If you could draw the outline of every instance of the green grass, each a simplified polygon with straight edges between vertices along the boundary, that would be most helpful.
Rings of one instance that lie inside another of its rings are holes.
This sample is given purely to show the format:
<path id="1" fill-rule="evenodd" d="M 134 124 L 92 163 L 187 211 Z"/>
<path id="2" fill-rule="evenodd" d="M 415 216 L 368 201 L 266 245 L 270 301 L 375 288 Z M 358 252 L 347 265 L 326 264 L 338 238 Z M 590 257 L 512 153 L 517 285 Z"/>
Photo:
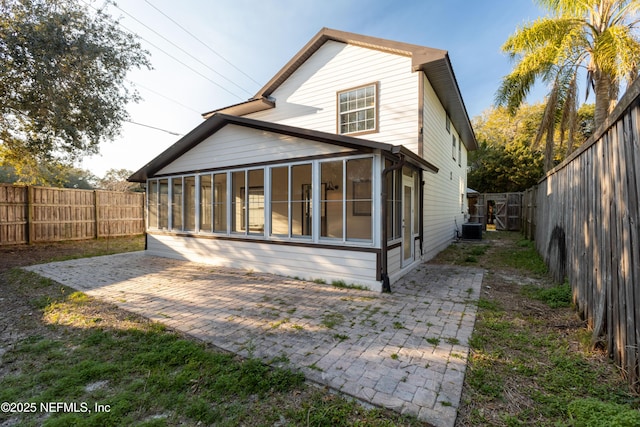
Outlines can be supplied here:
<path id="1" fill-rule="evenodd" d="M 515 246 L 505 250 L 495 251 L 494 256 L 495 256 L 494 263 L 495 267 L 509 267 L 520 270 L 525 273 L 530 273 L 537 275 L 543 275 L 547 273 L 547 268 L 544 262 L 535 249 L 533 242 L 526 240 L 519 240 Z"/>
<path id="2" fill-rule="evenodd" d="M 363 290 L 367 290 L 369 289 L 364 286 L 353 284 L 348 284 L 343 280 L 334 280 L 330 283 L 335 287 L 337 288 L 348 289 Z"/>
<path id="3" fill-rule="evenodd" d="M 2 374 L 0 378 L 0 401 L 33 403 L 50 402 L 85 402 L 92 410 L 96 403 L 109 410 L 87 413 L 44 413 L 0 414 L 0 424 L 27 426 L 108 426 L 131 425 L 154 426 L 205 425 L 229 426 L 298 425 L 326 425 L 419 426 L 424 424 L 415 419 L 384 410 L 368 410 L 354 402 L 305 384 L 303 374 L 294 370 L 269 366 L 255 358 L 243 359 L 168 330 L 161 323 L 153 323 L 34 274 L 15 269 L 0 275 L 3 296 L 17 295 L 28 313 L 20 327 L 25 337 L 15 341 L 2 356 Z M 328 314 L 325 319 L 331 325 L 338 325 L 343 319 L 339 313 Z M 269 362 L 286 364 L 288 360 L 282 355 Z M 345 335 L 336 334 L 336 339 L 344 339 Z"/>
<path id="4" fill-rule="evenodd" d="M 563 284 L 554 286 L 549 288 L 545 288 L 532 285 L 527 285 L 523 286 L 522 291 L 524 295 L 530 298 L 538 300 L 543 302 L 552 308 L 570 307 L 572 303 L 572 290 L 570 285 L 566 282 Z"/>
<path id="5" fill-rule="evenodd" d="M 521 239 L 517 233 L 490 233 L 491 244 L 484 254 L 471 255 L 472 248 L 459 245 L 457 249 L 445 255 L 463 265 L 466 256 L 476 256 L 489 273 L 485 275 L 474 331 L 469 340 L 471 350 L 465 380 L 461 421 L 467 425 L 517 426 L 521 425 L 582 427 L 593 426 L 640 426 L 640 399 L 630 393 L 623 379 L 605 357 L 592 352 L 582 344 L 585 335 L 576 314 L 571 309 L 571 290 L 568 284 L 553 286 L 512 284 L 500 281 L 501 274 L 540 278 L 542 283 L 548 282 L 545 265 L 531 242 Z M 505 298 L 498 291 L 502 285 L 505 293 L 511 293 L 512 298 Z"/>
<path id="6" fill-rule="evenodd" d="M 340 313 L 334 313 L 328 312 L 330 313 L 324 313 L 322 319 L 321 324 L 327 328 L 332 329 L 340 325 L 344 322 L 344 315 Z"/>
<path id="7" fill-rule="evenodd" d="M 224 409 L 239 402 L 247 404 L 251 396 L 262 398 L 272 393 L 285 393 L 301 386 L 304 379 L 300 373 L 269 367 L 257 359 L 240 360 L 229 354 L 212 352 L 203 345 L 180 337 L 153 324 L 148 330 L 108 331 L 97 329 L 71 337 L 66 340 L 37 337 L 24 341 L 4 357 L 10 363 L 16 363 L 21 372 L 6 376 L 0 382 L 0 401 L 61 402 L 88 402 L 109 405 L 110 411 L 106 413 L 74 414 L 52 414 L 45 425 L 117 425 L 132 424 L 141 419 L 152 416 L 161 408 L 163 413 L 171 413 L 169 420 L 177 422 L 182 417 L 207 424 L 219 422 L 226 417 Z M 108 388 L 91 392 L 87 391 L 86 386 L 97 381 L 107 381 Z M 38 424 L 35 418 L 24 415 L 25 425 Z"/>

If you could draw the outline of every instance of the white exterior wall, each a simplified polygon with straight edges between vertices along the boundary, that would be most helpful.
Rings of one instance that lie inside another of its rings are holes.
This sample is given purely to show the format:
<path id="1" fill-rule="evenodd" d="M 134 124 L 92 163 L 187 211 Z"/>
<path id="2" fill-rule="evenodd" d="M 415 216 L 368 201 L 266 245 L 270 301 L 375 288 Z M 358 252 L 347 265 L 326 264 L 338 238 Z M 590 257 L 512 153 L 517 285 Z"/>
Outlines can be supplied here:
<path id="1" fill-rule="evenodd" d="M 364 286 L 378 292 L 382 291 L 380 282 L 376 280 L 376 254 L 372 252 L 328 249 L 324 248 L 273 244 L 256 241 L 247 241 L 199 238 L 168 235 L 147 234 L 147 253 L 152 255 L 249 270 L 299 278 L 309 280 L 322 279 L 329 283 L 334 280 L 342 280 L 348 285 Z"/>
<path id="2" fill-rule="evenodd" d="M 424 97 L 423 120 L 424 125 L 423 146 L 423 157 L 437 166 L 439 170 L 438 174 L 424 173 L 424 254 L 423 259 L 427 260 L 432 258 L 450 244 L 455 236 L 456 224 L 460 232 L 467 211 L 466 190 L 467 148 L 462 144 L 462 152 L 461 166 L 458 165 L 458 150 L 455 154 L 456 159 L 452 159 L 452 135 L 455 135 L 459 145 L 460 141 L 459 135 L 452 122 L 449 133 L 446 129 L 446 112 L 438 100 L 437 96 L 427 78 L 423 74 L 424 82 Z M 463 206 L 461 210 L 461 194 L 464 194 Z"/>
<path id="3" fill-rule="evenodd" d="M 418 86 L 420 73 L 411 72 L 411 58 L 332 41 L 328 41 L 317 51 L 280 86 L 271 95 L 276 101 L 276 108 L 252 114 L 246 117 L 337 134 L 337 92 L 372 83 L 378 82 L 379 132 L 363 134 L 362 138 L 398 145 L 402 145 L 418 153 Z"/>
<path id="4" fill-rule="evenodd" d="M 227 167 L 272 161 L 335 153 L 346 153 L 353 150 L 347 148 L 269 132 L 233 125 L 227 125 L 214 134 L 162 169 L 156 174 L 177 174 L 188 171 Z"/>
<path id="5" fill-rule="evenodd" d="M 456 220 L 459 230 L 465 219 L 467 149 L 462 146 L 460 163 L 452 158 L 452 134 L 459 141 L 459 136 L 452 123 L 449 133 L 445 127 L 446 113 L 426 76 L 421 72 L 411 72 L 411 58 L 332 41 L 328 41 L 271 94 L 276 100 L 276 108 L 246 115 L 250 118 L 337 134 L 337 92 L 373 83 L 378 83 L 378 132 L 362 134 L 362 138 L 407 147 L 438 167 L 439 173 L 424 172 L 424 260 L 430 259 L 450 244 L 455 234 Z M 382 284 L 376 280 L 376 253 L 368 251 L 331 249 L 324 247 L 278 244 L 255 241 L 191 237 L 166 234 L 149 234 L 148 239 L 149 253 L 157 255 L 310 279 L 339 280 L 380 290 Z M 341 153 L 348 154 L 351 149 L 234 125 L 227 125 L 157 173 L 163 175 L 218 168 L 229 168 L 263 162 L 293 160 L 303 157 Z M 392 284 L 420 260 L 419 243 L 415 241 L 416 263 L 402 267 L 400 247 L 388 253 L 388 270 Z M 378 212 L 380 192 L 379 183 L 374 179 L 374 225 L 381 219 Z M 423 148 L 419 153 L 419 108 L 422 102 Z M 371 248 L 380 247 L 380 236 L 376 225 Z M 380 176 L 383 161 L 378 157 L 379 165 L 374 168 L 374 177 Z M 420 101 L 419 78 L 424 80 L 424 96 Z M 461 194 L 465 195 L 461 209 Z"/>

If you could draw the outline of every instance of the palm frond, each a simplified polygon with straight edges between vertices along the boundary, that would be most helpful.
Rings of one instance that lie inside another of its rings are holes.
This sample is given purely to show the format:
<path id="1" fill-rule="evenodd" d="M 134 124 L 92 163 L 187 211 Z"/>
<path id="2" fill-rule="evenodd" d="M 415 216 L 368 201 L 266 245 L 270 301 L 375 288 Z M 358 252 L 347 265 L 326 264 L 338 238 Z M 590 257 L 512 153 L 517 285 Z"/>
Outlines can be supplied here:
<path id="1" fill-rule="evenodd" d="M 557 16 L 583 16 L 587 9 L 587 5 L 588 1 L 562 0 L 536 0 L 536 4 L 537 3 L 542 7 L 552 12 Z"/>
<path id="2" fill-rule="evenodd" d="M 574 19 L 556 18 L 539 18 L 529 24 L 519 28 L 514 34 L 509 37 L 502 47 L 503 52 L 508 54 L 513 58 L 533 52 L 545 46 L 561 46 L 564 36 L 581 27 L 580 23 Z"/>
<path id="3" fill-rule="evenodd" d="M 544 135 L 550 132 L 553 133 L 555 128 L 557 113 L 559 85 L 557 79 L 555 84 L 554 84 L 547 98 L 545 107 L 538 131 L 534 140 L 534 146 L 538 145 Z"/>
<path id="4" fill-rule="evenodd" d="M 613 8 L 610 19 L 610 25 L 625 25 L 631 28 L 635 27 L 638 23 L 638 16 L 640 13 L 640 0 L 617 0 L 614 8 Z"/>
<path id="5" fill-rule="evenodd" d="M 495 105 L 498 106 L 506 107 L 510 114 L 514 115 L 527 96 L 534 84 L 537 76 L 535 72 L 528 72 L 526 73 L 512 73 L 504 78 L 495 96 Z"/>
<path id="6" fill-rule="evenodd" d="M 577 72 L 574 72 L 568 86 L 562 109 L 562 114 L 560 122 L 560 141 L 563 141 L 565 132 L 568 134 L 567 142 L 566 157 L 573 151 L 574 141 L 578 123 L 577 122 L 577 115 L 578 105 L 577 100 L 578 96 L 577 85 Z"/>
<path id="7" fill-rule="evenodd" d="M 637 76 L 637 72 L 640 61 L 640 41 L 627 26 L 617 25 L 608 28 L 602 33 L 594 48 L 593 56 L 594 62 L 600 70 L 607 73 L 611 76 L 613 81 L 632 80 Z"/>

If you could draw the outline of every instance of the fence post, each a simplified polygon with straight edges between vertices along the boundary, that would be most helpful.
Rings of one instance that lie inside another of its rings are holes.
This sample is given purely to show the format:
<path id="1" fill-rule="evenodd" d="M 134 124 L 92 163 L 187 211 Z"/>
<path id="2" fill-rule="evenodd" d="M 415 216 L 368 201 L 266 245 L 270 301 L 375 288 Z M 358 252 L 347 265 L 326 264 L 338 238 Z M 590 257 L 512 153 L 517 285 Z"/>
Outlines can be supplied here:
<path id="1" fill-rule="evenodd" d="M 99 213 L 98 204 L 98 197 L 97 190 L 93 190 L 94 200 L 94 238 L 98 240 L 99 234 L 99 226 L 98 211 Z"/>
<path id="2" fill-rule="evenodd" d="M 34 233 L 35 233 L 33 221 L 33 203 L 34 201 L 33 190 L 32 186 L 26 186 L 27 198 L 27 205 L 26 226 L 27 240 L 27 244 L 32 244 L 34 240 Z"/>

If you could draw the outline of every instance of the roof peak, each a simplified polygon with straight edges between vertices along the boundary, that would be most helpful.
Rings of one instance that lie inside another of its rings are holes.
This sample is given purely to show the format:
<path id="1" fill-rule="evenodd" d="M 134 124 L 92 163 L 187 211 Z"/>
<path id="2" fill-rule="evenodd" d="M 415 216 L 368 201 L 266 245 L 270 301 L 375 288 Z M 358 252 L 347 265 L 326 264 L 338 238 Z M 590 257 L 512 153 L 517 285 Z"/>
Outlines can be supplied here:
<path id="1" fill-rule="evenodd" d="M 440 60 L 448 57 L 447 51 L 418 45 L 354 33 L 324 27 L 264 86 L 258 92 L 253 98 L 268 97 L 311 56 L 323 45 L 329 40 L 410 57 L 412 58 L 412 67 L 414 71 L 419 70 L 425 63 Z"/>

